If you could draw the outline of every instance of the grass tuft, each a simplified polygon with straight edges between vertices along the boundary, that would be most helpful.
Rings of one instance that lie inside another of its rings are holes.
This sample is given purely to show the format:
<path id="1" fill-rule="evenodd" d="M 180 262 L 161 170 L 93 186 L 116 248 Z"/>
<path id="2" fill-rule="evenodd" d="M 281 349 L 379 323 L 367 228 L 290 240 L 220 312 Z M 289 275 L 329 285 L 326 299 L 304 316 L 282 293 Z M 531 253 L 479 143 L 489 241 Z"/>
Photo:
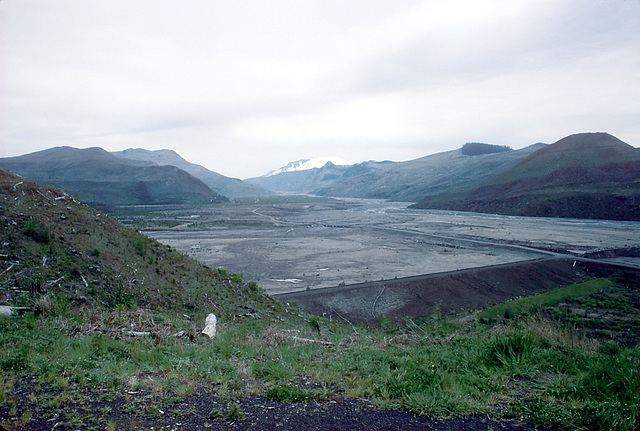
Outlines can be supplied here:
<path id="1" fill-rule="evenodd" d="M 304 401 L 310 399 L 310 396 L 306 392 L 299 388 L 295 386 L 289 385 L 280 385 L 270 389 L 265 393 L 265 397 L 271 399 L 275 401 L 286 402 L 299 402 Z"/>

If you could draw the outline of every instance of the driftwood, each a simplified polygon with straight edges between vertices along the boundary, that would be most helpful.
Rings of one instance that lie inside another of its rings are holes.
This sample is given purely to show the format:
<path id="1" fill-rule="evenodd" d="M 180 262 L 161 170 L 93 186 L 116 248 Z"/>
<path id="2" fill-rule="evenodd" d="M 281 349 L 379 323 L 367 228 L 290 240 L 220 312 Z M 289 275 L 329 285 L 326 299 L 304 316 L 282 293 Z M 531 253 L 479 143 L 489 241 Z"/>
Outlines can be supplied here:
<path id="1" fill-rule="evenodd" d="M 0 274 L 1 275 L 10 271 L 15 265 L 15 263 L 12 263 L 8 268 L 1 273 Z"/>
<path id="2" fill-rule="evenodd" d="M 137 337 L 138 336 L 148 336 L 152 334 L 151 332 L 145 331 L 135 331 L 131 330 L 131 331 L 124 330 L 123 333 L 125 335 Z"/>
<path id="3" fill-rule="evenodd" d="M 302 343 L 307 344 L 315 344 L 325 346 L 333 346 L 333 343 L 327 341 L 304 338 L 294 336 L 290 338 L 292 339 L 291 340 Z"/>

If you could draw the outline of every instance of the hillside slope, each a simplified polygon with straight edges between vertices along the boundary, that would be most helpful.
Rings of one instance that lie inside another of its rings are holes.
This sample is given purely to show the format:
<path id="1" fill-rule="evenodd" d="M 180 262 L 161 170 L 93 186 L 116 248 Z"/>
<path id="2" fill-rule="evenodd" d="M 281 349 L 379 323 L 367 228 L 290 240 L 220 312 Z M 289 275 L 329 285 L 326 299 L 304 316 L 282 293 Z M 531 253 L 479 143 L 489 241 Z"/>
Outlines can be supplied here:
<path id="1" fill-rule="evenodd" d="M 121 157 L 128 161 L 148 166 L 152 164 L 163 166 L 169 165 L 177 167 L 199 179 L 213 190 L 222 195 L 232 198 L 238 197 L 259 196 L 264 196 L 272 194 L 272 192 L 264 188 L 257 185 L 248 183 L 239 179 L 227 177 L 218 173 L 211 171 L 200 165 L 188 162 L 175 152 L 171 150 L 161 150 L 151 151 L 143 149 L 127 149 L 119 152 L 112 152 L 111 154 Z"/>
<path id="2" fill-rule="evenodd" d="M 197 178 L 174 166 L 140 166 L 117 157 L 100 148 L 79 149 L 70 147 L 57 147 L 20 156 L 0 159 L 0 168 L 13 171 L 36 183 L 56 186 L 77 194 L 84 201 L 95 204 L 114 205 L 192 204 L 224 202 L 229 199 L 213 191 Z"/>
<path id="3" fill-rule="evenodd" d="M 73 304 L 77 306 L 85 304 L 92 308 L 133 308 L 181 310 L 199 315 L 211 312 L 224 316 L 247 312 L 248 309 L 263 312 L 276 303 L 263 297 L 255 283 L 244 284 L 239 276 L 231 276 L 222 270 L 215 271 L 162 244 L 120 224 L 115 220 L 74 199 L 64 192 L 25 181 L 13 174 L 0 170 L 0 298 L 0 305 L 27 306 L 35 305 L 47 309 Z"/>
<path id="4" fill-rule="evenodd" d="M 317 191 L 319 195 L 330 196 L 385 199 L 397 201 L 416 202 L 424 198 L 446 192 L 460 192 L 476 188 L 482 181 L 508 169 L 527 156 L 543 146 L 545 144 L 536 144 L 520 150 L 513 150 L 474 155 L 468 155 L 461 149 L 440 153 L 405 162 L 394 163 L 374 172 L 349 178 L 344 177 L 330 186 Z"/>
<path id="5" fill-rule="evenodd" d="M 539 149 L 509 169 L 486 180 L 473 190 L 461 192 L 450 190 L 435 196 L 425 197 L 414 207 L 494 213 L 514 215 L 629 220 L 640 220 L 640 150 L 633 147 L 606 133 L 582 133 L 566 137 L 549 146 Z"/>

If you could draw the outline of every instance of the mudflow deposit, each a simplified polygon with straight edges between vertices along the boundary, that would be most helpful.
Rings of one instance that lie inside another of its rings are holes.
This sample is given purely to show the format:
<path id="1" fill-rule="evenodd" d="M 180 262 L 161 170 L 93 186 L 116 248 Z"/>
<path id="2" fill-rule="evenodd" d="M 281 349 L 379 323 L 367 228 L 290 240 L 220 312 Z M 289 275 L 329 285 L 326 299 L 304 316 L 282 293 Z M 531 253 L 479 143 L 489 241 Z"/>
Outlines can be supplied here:
<path id="1" fill-rule="evenodd" d="M 166 212 L 166 218 L 179 222 L 173 229 L 146 231 L 148 235 L 174 247 L 213 267 L 223 267 L 242 274 L 245 281 L 256 281 L 269 294 L 277 294 L 444 272 L 526 261 L 543 261 L 551 257 L 577 258 L 608 250 L 619 250 L 613 253 L 600 253 L 598 262 L 621 263 L 630 268 L 640 269 L 640 260 L 632 253 L 618 252 L 640 247 L 640 222 L 516 217 L 444 211 L 407 209 L 407 204 L 372 200 L 344 199 L 316 201 L 225 205 L 213 208 L 187 212 Z"/>

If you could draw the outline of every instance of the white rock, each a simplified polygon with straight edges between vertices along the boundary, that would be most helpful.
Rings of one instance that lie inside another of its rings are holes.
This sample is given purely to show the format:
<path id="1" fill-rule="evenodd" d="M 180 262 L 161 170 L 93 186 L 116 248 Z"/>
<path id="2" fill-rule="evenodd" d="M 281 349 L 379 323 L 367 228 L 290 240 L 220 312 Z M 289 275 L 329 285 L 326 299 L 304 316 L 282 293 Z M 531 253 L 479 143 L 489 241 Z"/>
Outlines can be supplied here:
<path id="1" fill-rule="evenodd" d="M 31 311 L 34 309 L 30 307 L 24 307 L 4 306 L 0 306 L 0 316 L 9 316 L 15 313 L 20 314 L 21 314 L 27 311 Z"/>
<path id="2" fill-rule="evenodd" d="M 206 318 L 205 323 L 205 327 L 202 331 L 202 334 L 206 335 L 211 338 L 215 337 L 216 333 L 217 319 L 215 315 L 216 314 L 210 313 Z"/>

